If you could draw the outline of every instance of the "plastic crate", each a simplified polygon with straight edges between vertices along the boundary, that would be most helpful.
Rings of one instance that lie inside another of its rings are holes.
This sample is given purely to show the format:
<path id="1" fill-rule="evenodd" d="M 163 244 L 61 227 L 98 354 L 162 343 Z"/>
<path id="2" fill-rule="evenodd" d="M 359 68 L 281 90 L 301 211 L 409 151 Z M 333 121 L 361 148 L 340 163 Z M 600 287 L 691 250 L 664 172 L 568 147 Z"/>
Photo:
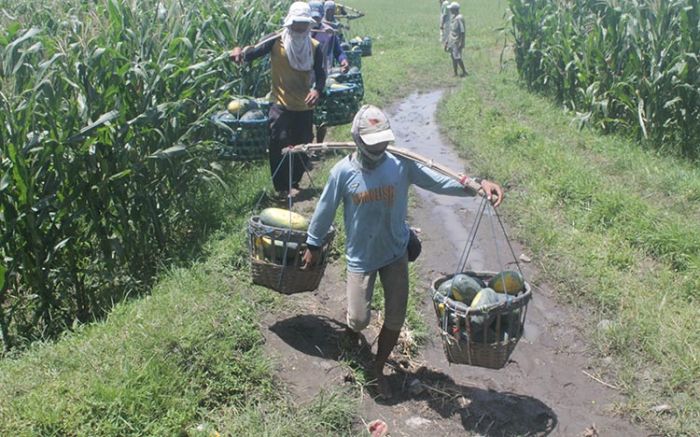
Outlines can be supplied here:
<path id="1" fill-rule="evenodd" d="M 215 126 L 215 138 L 220 144 L 215 148 L 219 159 L 242 161 L 259 160 L 267 157 L 267 152 L 270 142 L 270 130 L 268 117 L 259 120 L 243 121 L 227 111 L 220 111 L 213 115 L 211 119 Z M 260 110 L 267 115 L 267 110 L 260 104 Z"/>
<path id="2" fill-rule="evenodd" d="M 357 97 L 357 86 L 347 82 L 344 87 L 340 89 L 327 88 L 325 89 L 321 100 L 314 110 L 314 124 L 318 126 L 335 126 L 350 123 L 359 109 L 359 105 L 360 101 Z"/>
<path id="3" fill-rule="evenodd" d="M 337 83 L 348 84 L 352 84 L 356 86 L 355 93 L 359 103 L 364 97 L 364 84 L 362 75 L 360 71 L 349 73 L 331 73 L 328 78 L 333 78 Z"/>

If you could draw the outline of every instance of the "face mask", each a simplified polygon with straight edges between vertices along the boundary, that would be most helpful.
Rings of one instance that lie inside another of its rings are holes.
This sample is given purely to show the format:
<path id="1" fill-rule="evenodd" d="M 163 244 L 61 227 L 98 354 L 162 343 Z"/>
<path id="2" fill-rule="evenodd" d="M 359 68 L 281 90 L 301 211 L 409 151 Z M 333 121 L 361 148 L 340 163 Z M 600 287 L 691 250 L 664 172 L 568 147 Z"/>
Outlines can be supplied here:
<path id="1" fill-rule="evenodd" d="M 372 145 L 368 145 L 363 142 L 359 135 L 353 134 L 353 137 L 358 148 L 358 158 L 363 167 L 370 168 L 374 168 L 382 162 L 386 157 L 385 151 L 389 144 L 388 142 L 384 142 Z"/>

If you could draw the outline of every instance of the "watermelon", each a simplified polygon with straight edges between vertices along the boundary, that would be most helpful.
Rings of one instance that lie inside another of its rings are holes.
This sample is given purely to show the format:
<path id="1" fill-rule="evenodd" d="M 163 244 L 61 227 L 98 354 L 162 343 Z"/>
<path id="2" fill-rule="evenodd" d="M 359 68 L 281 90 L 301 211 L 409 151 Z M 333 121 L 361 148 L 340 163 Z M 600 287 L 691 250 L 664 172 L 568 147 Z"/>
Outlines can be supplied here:
<path id="1" fill-rule="evenodd" d="M 482 310 L 488 307 L 496 305 L 502 302 L 502 298 L 491 288 L 484 288 L 478 292 L 472 301 L 470 307 L 476 309 L 480 309 Z M 479 328 L 483 328 L 487 319 L 491 320 L 491 318 L 486 315 L 473 315 L 471 319 L 472 324 Z"/>
<path id="2" fill-rule="evenodd" d="M 507 293 L 511 295 L 516 295 L 525 290 L 525 282 L 523 276 L 519 272 L 513 271 L 502 271 L 494 276 L 489 282 L 488 286 L 498 293 Z"/>
<path id="3" fill-rule="evenodd" d="M 438 288 L 438 291 L 444 296 L 445 296 L 449 297 L 450 291 L 450 289 L 452 285 L 452 279 L 445 280 L 447 281 L 442 282 Z"/>
<path id="4" fill-rule="evenodd" d="M 270 226 L 282 228 L 289 228 L 300 231 L 307 231 L 310 222 L 303 216 L 285 209 L 279 208 L 266 208 L 259 214 L 260 221 L 264 224 Z"/>
<path id="5" fill-rule="evenodd" d="M 242 121 L 257 121 L 264 120 L 266 119 L 266 115 L 261 111 L 257 109 L 253 109 L 246 112 L 243 115 L 240 119 Z"/>
<path id="6" fill-rule="evenodd" d="M 502 302 L 502 298 L 500 298 L 498 293 L 496 293 L 493 289 L 489 288 L 484 288 L 477 293 L 470 304 L 471 308 L 479 309 L 491 306 L 498 304 Z"/>
<path id="7" fill-rule="evenodd" d="M 451 298 L 458 301 L 469 304 L 483 287 L 483 284 L 471 277 L 465 274 L 457 274 L 451 279 L 450 294 Z"/>

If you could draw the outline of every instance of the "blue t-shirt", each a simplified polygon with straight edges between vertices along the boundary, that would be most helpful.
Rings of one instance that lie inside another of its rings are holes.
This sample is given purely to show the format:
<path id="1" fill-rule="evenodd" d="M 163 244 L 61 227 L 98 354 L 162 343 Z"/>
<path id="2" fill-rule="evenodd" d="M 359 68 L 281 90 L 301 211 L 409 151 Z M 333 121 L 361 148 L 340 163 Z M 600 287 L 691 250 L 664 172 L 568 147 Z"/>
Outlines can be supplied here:
<path id="1" fill-rule="evenodd" d="M 406 252 L 409 236 L 409 230 L 407 222 L 408 192 L 409 186 L 413 184 L 435 193 L 465 197 L 474 196 L 475 192 L 452 179 L 442 175 L 415 161 L 393 155 L 387 151 L 387 158 L 375 169 L 363 169 L 354 157 L 348 156 L 336 164 L 331 171 L 329 179 L 319 200 L 308 230 L 307 244 L 321 246 L 334 218 L 336 210 L 342 200 L 344 207 L 344 221 L 346 236 L 346 255 L 348 271 L 357 272 L 372 272 L 401 258 Z"/>

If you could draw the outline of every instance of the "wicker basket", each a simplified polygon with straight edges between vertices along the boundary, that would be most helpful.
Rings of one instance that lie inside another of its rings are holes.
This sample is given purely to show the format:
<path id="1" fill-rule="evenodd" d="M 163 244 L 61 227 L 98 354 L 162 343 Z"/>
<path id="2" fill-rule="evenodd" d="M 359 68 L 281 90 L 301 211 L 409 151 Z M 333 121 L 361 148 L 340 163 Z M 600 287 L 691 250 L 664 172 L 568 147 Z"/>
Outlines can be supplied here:
<path id="1" fill-rule="evenodd" d="M 441 331 L 443 346 L 447 360 L 451 363 L 469 365 L 494 369 L 499 369 L 504 367 L 522 335 L 528 304 L 532 296 L 530 285 L 526 282 L 524 291 L 505 302 L 480 310 L 471 308 L 467 305 L 449 298 L 439 291 L 440 285 L 454 275 L 439 278 L 433 282 L 431 290 L 435 309 Z M 468 275 L 477 277 L 486 282 L 496 274 L 491 272 L 463 272 Z M 475 322 L 480 319 L 480 323 Z"/>
<path id="2" fill-rule="evenodd" d="M 323 276 L 328 259 L 328 250 L 336 232 L 333 228 L 328 232 L 321 249 L 318 265 L 301 271 L 303 253 L 306 249 L 307 232 L 299 231 L 265 225 L 260 220 L 259 216 L 253 216 L 249 221 L 248 231 L 251 272 L 253 282 L 285 294 L 289 294 L 317 289 Z"/>
<path id="3" fill-rule="evenodd" d="M 357 89 L 356 85 L 346 82 L 346 86 L 341 89 L 326 88 L 320 102 L 316 107 L 314 111 L 314 124 L 318 126 L 322 125 L 327 126 L 335 126 L 350 123 L 359 109 L 359 101 L 357 98 Z"/>
<path id="4" fill-rule="evenodd" d="M 238 119 L 232 114 L 227 111 L 222 111 L 212 115 L 212 122 L 217 126 L 215 138 L 221 143 L 216 149 L 219 159 L 236 160 L 256 160 L 265 158 L 270 141 L 270 134 L 269 121 L 268 117 L 258 120 L 243 121 Z M 266 108 L 262 107 L 259 109 L 266 114 Z"/>

